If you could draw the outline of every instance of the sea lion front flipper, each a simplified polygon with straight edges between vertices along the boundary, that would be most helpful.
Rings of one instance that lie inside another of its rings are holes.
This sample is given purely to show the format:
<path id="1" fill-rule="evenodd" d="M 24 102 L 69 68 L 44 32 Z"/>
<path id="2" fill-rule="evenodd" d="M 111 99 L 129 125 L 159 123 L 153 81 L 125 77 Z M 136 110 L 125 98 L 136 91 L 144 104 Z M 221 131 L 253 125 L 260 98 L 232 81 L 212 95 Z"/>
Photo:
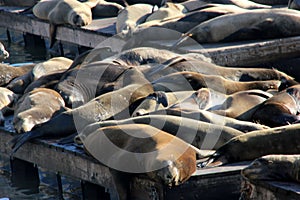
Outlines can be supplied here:
<path id="1" fill-rule="evenodd" d="M 50 46 L 49 44 L 50 49 L 53 47 L 56 41 L 57 25 L 56 25 L 52 23 L 50 23 L 49 26 L 49 40 Z"/>

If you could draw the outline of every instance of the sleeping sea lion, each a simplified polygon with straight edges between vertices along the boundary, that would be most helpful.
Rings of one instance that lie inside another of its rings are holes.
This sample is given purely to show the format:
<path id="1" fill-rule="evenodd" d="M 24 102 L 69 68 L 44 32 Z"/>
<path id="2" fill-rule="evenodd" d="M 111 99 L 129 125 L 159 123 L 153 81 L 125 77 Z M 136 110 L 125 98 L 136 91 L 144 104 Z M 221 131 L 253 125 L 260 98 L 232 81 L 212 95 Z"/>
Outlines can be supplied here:
<path id="1" fill-rule="evenodd" d="M 174 91 L 193 90 L 197 90 L 203 88 L 210 88 L 216 91 L 227 94 L 231 94 L 240 91 L 254 89 L 259 89 L 265 91 L 269 89 L 278 89 L 279 85 L 280 85 L 280 81 L 275 80 L 263 81 L 257 81 L 241 82 L 228 80 L 220 76 L 199 74 L 201 73 L 183 71 L 185 72 L 176 72 L 165 76 L 154 81 L 152 81 L 153 87 L 155 91 Z"/>
<path id="2" fill-rule="evenodd" d="M 274 95 L 260 90 L 249 90 L 241 91 L 228 95 L 221 94 L 211 89 L 206 88 L 202 88 L 194 93 L 192 96 L 179 103 L 175 106 L 181 107 L 188 102 L 187 107 L 199 109 L 207 110 L 213 113 L 241 120 L 247 121 L 251 121 L 254 113 L 259 108 L 260 104 L 264 102 L 268 99 Z"/>
<path id="3" fill-rule="evenodd" d="M 94 7 L 92 9 L 92 14 L 93 18 L 110 17 L 117 17 L 118 13 L 124 8 L 123 6 L 117 3 L 105 1 L 106 0 L 99 0 L 98 4 Z"/>
<path id="4" fill-rule="evenodd" d="M 146 115 L 120 120 L 109 120 L 98 122 L 92 125 L 95 127 L 99 127 L 116 126 L 126 124 L 145 124 L 150 125 L 156 128 L 171 134 L 196 147 L 202 150 L 209 150 L 218 148 L 225 143 L 230 139 L 236 136 L 244 134 L 242 132 L 232 128 L 220 125 L 217 125 L 188 118 L 176 116 L 168 115 Z"/>
<path id="5" fill-rule="evenodd" d="M 50 41 L 50 48 L 53 46 L 56 35 L 56 26 L 63 24 L 68 24 L 79 27 L 89 25 L 92 21 L 92 14 L 91 9 L 98 4 L 98 0 L 89 0 L 83 3 L 79 1 L 75 0 L 53 0 L 49 1 L 39 1 L 33 8 L 33 13 L 37 18 L 49 21 L 50 25 L 49 33 Z"/>
<path id="6" fill-rule="evenodd" d="M 184 16 L 187 11 L 184 6 L 183 6 L 179 4 L 167 2 L 165 6 L 161 7 L 157 10 L 155 11 L 146 18 L 145 22 L 137 26 L 137 29 L 141 28 L 145 28 L 167 21 L 179 19 L 179 18 Z"/>
<path id="7" fill-rule="evenodd" d="M 132 34 L 135 30 L 137 25 L 145 22 L 145 21 L 149 14 L 153 13 L 153 6 L 149 4 L 136 4 L 125 7 L 123 10 L 122 9 L 119 13 L 117 17 L 116 24 L 116 31 L 118 35 L 119 33 L 121 37 L 125 37 L 133 35 Z"/>
<path id="8" fill-rule="evenodd" d="M 22 94 L 28 85 L 42 76 L 54 73 L 58 70 L 67 70 L 73 61 L 71 59 L 64 57 L 56 57 L 49 59 L 46 61 L 35 64 L 35 65 L 32 70 L 22 76 L 18 77 L 9 83 L 7 87 L 16 93 L 21 94 Z"/>
<path id="9" fill-rule="evenodd" d="M 213 113 L 241 120 L 247 121 L 251 121 L 254 113 L 258 108 L 262 102 L 266 101 L 269 98 L 273 96 L 269 93 L 259 90 L 249 90 L 241 91 L 234 93 L 230 95 L 227 95 L 220 93 L 208 88 L 202 88 L 193 93 L 191 96 L 178 103 L 171 106 L 170 108 L 179 108 L 195 110 L 201 109 L 202 110 L 207 110 Z"/>
<path id="10" fill-rule="evenodd" d="M 22 96 L 18 101 L 15 106 L 15 110 L 14 114 L 13 123 L 15 129 L 18 133 L 30 131 L 33 127 L 39 124 L 46 122 L 56 114 L 60 112 L 64 111 L 64 102 L 61 96 L 55 91 L 51 89 L 45 88 L 37 88 L 32 91 Z"/>
<path id="11" fill-rule="evenodd" d="M 141 80 L 138 82 L 126 85 L 117 90 L 103 94 L 80 106 L 76 108 L 68 110 L 57 115 L 50 120 L 40 125 L 35 127 L 30 131 L 15 137 L 11 142 L 12 146 L 14 152 L 27 141 L 32 139 L 46 136 L 55 137 L 62 137 L 67 136 L 83 129 L 87 125 L 91 123 L 108 119 L 113 117 L 117 119 L 128 118 L 130 115 L 130 106 L 136 102 L 146 97 L 150 94 L 154 92 L 152 86 L 148 81 L 144 79 L 144 81 Z"/>
<path id="12" fill-rule="evenodd" d="M 155 111 L 159 110 L 164 109 L 168 106 L 172 105 L 186 98 L 191 95 L 195 91 L 187 91 L 171 92 L 167 92 L 157 91 L 150 95 L 141 102 L 134 111 L 132 115 L 133 116 L 138 116 L 146 114 Z"/>
<path id="13" fill-rule="evenodd" d="M 300 124 L 293 124 L 279 127 L 262 130 L 254 131 L 236 137 L 231 139 L 225 144 L 218 149 L 216 151 L 209 159 L 201 164 L 203 168 L 204 167 L 217 166 L 240 161 L 252 160 L 264 155 L 273 154 L 297 154 L 300 152 L 300 148 L 299 144 L 300 140 L 299 129 L 300 131 Z"/>
<path id="14" fill-rule="evenodd" d="M 171 115 L 180 116 L 193 119 L 218 125 L 222 125 L 230 127 L 238 130 L 242 132 L 248 132 L 256 130 L 261 130 L 269 128 L 267 126 L 254 123 L 253 122 L 243 121 L 212 113 L 208 111 L 202 110 L 193 110 L 177 108 L 165 108 L 167 109 L 154 111 L 149 113 L 145 113 L 145 114 L 154 115 L 158 114 L 159 115 Z"/>
<path id="15" fill-rule="evenodd" d="M 253 115 L 252 120 L 265 125 L 272 127 L 280 126 L 289 124 L 298 121 L 300 118 L 298 115 L 300 111 L 300 104 L 299 102 L 300 98 L 299 93 L 300 95 L 300 85 L 295 85 L 284 90 L 265 101 L 262 105 L 260 105 Z"/>
<path id="16" fill-rule="evenodd" d="M 171 187 L 181 184 L 187 180 L 196 171 L 196 151 L 191 145 L 172 135 L 148 125 L 142 124 L 124 124 L 126 125 L 111 126 L 99 128 L 91 132 L 88 127 L 80 133 L 84 146 L 87 152 L 101 162 L 109 167 L 122 171 L 133 173 L 145 173 L 153 180 Z"/>
<path id="17" fill-rule="evenodd" d="M 229 14 L 236 13 L 246 12 L 247 10 L 234 5 L 214 4 L 206 4 L 208 7 L 194 11 L 186 13 L 185 16 L 182 17 L 174 21 L 169 21 L 163 22 L 159 24 L 153 26 L 158 26 L 164 28 L 170 29 L 183 33 L 185 33 L 199 24 L 210 19 L 223 15 Z"/>
<path id="18" fill-rule="evenodd" d="M 212 19 L 202 23 L 192 29 L 182 36 L 182 38 L 175 42 L 174 47 L 178 46 L 184 41 L 187 36 L 191 36 L 195 40 L 200 43 L 228 42 L 246 40 L 269 39 L 288 37 L 300 35 L 299 11 L 288 9 L 281 8 L 283 9 L 262 9 L 252 10 L 244 13 L 240 13 L 227 15 L 223 15 Z M 287 26 L 282 26 L 283 23 Z"/>
<path id="19" fill-rule="evenodd" d="M 128 67 L 124 65 L 121 65 L 104 62 L 98 61 L 100 62 L 93 62 L 83 66 L 78 69 L 74 68 L 67 71 L 61 78 L 55 89 L 55 90 L 59 92 L 64 99 L 67 107 L 76 107 L 85 103 L 97 96 L 114 89 L 114 85 L 113 82 L 117 81 L 124 76 L 129 73 L 137 70 Z"/>
<path id="20" fill-rule="evenodd" d="M 272 155 L 268 155 L 260 157 L 256 159 L 248 166 L 241 171 L 242 176 L 249 180 L 264 180 L 285 181 L 293 181 L 300 182 L 299 169 L 300 171 L 300 155 L 298 154 L 288 155 L 274 154 Z"/>
<path id="21" fill-rule="evenodd" d="M 164 76 L 171 73 L 183 71 L 191 71 L 200 73 L 208 75 L 219 75 L 229 80 L 238 81 L 252 81 L 275 80 L 280 80 L 284 83 L 285 87 L 295 85 L 299 83 L 294 80 L 294 78 L 290 76 L 285 73 L 275 69 L 259 68 L 250 68 L 230 67 L 226 67 L 217 65 L 210 62 L 206 62 L 205 60 L 200 60 L 191 56 L 195 54 L 181 54 L 183 55 L 178 55 L 176 61 L 175 59 L 171 62 L 165 62 L 161 65 L 157 65 L 145 70 L 144 74 L 148 77 L 156 77 L 156 78 Z"/>
<path id="22" fill-rule="evenodd" d="M 1 64 L 0 62 L 0 86 L 5 86 L 15 78 L 23 75 L 29 72 L 35 65 L 36 64 L 27 64 L 20 66 L 17 67 L 11 66 L 7 64 Z"/>
<path id="23" fill-rule="evenodd" d="M 0 123 L 4 121 L 4 115 L 8 113 L 9 111 L 13 110 L 9 107 L 18 100 L 19 96 L 10 90 L 4 87 L 0 87 Z"/>
<path id="24" fill-rule="evenodd" d="M 0 62 L 1 62 L 9 57 L 9 54 L 2 43 L 0 41 Z"/>

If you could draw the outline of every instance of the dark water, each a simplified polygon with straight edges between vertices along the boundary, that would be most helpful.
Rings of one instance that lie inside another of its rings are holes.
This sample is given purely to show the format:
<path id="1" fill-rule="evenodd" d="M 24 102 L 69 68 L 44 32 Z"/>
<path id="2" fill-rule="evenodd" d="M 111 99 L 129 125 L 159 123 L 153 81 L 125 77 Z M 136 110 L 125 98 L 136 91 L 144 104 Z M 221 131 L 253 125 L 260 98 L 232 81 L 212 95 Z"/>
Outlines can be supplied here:
<path id="1" fill-rule="evenodd" d="M 37 166 L 38 170 L 38 175 L 40 182 L 39 186 L 35 188 L 20 189 L 14 185 L 20 184 L 18 182 L 15 184 L 12 177 L 11 170 L 10 159 L 6 156 L 0 154 L 0 200 L 8 200 L 6 199 L 15 200 L 27 200 L 50 199 L 82 199 L 81 194 L 81 184 L 79 180 L 74 180 L 68 177 L 61 176 L 62 188 L 62 192 L 59 192 L 58 187 L 57 176 L 55 172 L 50 172 Z M 6 30 L 0 28 L 0 40 L 4 45 L 6 49 L 10 54 L 10 57 L 3 62 L 5 63 L 18 66 L 16 65 L 27 63 L 35 63 L 43 61 L 49 59 L 50 57 L 45 49 L 42 44 L 35 45 L 30 47 L 25 47 L 25 42 L 22 34 L 18 33 L 13 33 L 11 32 L 8 36 Z M 31 182 L 25 183 L 26 187 L 30 186 Z"/>

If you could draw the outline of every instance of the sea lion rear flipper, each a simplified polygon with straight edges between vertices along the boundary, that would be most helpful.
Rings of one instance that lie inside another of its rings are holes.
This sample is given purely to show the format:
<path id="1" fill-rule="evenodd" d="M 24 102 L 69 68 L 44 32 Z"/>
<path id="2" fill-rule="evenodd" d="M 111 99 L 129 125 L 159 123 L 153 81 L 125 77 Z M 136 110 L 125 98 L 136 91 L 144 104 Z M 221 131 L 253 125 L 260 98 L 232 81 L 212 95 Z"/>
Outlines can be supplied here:
<path id="1" fill-rule="evenodd" d="M 56 25 L 52 23 L 50 23 L 49 26 L 49 40 L 50 46 L 49 44 L 50 49 L 53 47 L 56 41 L 57 25 Z"/>

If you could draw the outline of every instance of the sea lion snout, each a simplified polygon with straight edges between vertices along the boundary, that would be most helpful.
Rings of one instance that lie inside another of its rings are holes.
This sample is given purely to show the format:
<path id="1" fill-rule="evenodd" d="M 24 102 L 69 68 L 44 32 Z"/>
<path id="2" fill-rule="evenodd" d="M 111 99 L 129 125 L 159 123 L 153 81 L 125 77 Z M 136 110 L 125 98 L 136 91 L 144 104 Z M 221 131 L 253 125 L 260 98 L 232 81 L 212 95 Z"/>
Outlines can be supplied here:
<path id="1" fill-rule="evenodd" d="M 165 166 L 165 165 L 167 166 L 163 168 L 157 172 L 157 174 L 165 184 L 171 187 L 172 186 L 181 184 L 180 183 L 180 174 L 178 169 L 172 161 L 168 160 L 169 161 L 163 161 L 163 165 Z"/>

